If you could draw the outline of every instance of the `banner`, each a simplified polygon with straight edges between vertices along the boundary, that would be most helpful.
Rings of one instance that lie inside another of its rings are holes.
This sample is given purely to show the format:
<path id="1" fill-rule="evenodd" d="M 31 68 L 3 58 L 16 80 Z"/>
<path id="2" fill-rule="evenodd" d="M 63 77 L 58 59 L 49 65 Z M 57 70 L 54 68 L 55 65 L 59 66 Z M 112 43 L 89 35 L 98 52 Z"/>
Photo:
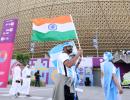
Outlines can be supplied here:
<path id="1" fill-rule="evenodd" d="M 32 80 L 36 80 L 35 79 L 34 75 L 37 70 L 41 71 L 40 72 L 41 77 L 40 78 L 41 81 L 46 83 L 47 84 L 54 84 L 55 80 L 56 81 L 58 73 L 57 70 L 57 68 L 55 68 L 50 60 L 51 59 L 45 58 L 34 58 L 30 59 L 30 64 L 32 67 Z M 85 81 L 86 76 L 87 77 L 90 77 L 91 84 L 93 84 L 93 79 L 92 70 L 90 70 L 93 68 L 88 66 L 87 68 L 87 64 L 86 62 L 86 66 L 79 66 L 79 67 L 77 71 L 78 72 L 79 80 L 78 82 L 80 86 L 83 86 Z M 13 79 L 12 78 L 12 70 L 15 66 L 17 61 L 14 59 L 11 61 L 11 64 L 10 68 L 11 66 L 9 80 Z M 87 61 L 85 60 L 84 60 L 82 61 Z M 90 69 L 88 69 L 89 67 Z M 85 65 L 85 62 L 84 63 Z"/>
<path id="2" fill-rule="evenodd" d="M 2 88 L 7 86 L 8 81 L 8 77 L 10 66 L 10 64 L 12 56 L 14 43 L 15 37 L 15 35 L 17 27 L 18 20 L 16 19 L 8 19 L 10 20 L 5 20 L 3 24 L 2 33 L 0 35 L 0 89 L 2 86 Z"/>
<path id="3" fill-rule="evenodd" d="M 13 44 L 11 43 L 0 43 L 0 87 L 6 87 L 8 82 L 8 75 L 10 66 L 10 62 L 12 57 L 13 49 Z"/>
<path id="4" fill-rule="evenodd" d="M 41 71 L 40 72 L 41 77 L 40 78 L 41 81 L 46 83 L 47 84 L 54 84 L 54 80 L 55 81 L 57 77 L 56 78 L 57 73 L 57 69 L 53 67 L 49 59 L 47 58 L 34 58 L 30 59 L 30 62 L 29 62 L 32 67 L 32 75 L 31 79 L 34 80 L 35 80 L 35 79 L 34 75 L 37 70 Z M 16 68 L 16 63 L 18 62 L 14 59 L 11 60 L 10 72 L 9 77 L 9 81 L 13 80 L 12 79 L 12 77 L 13 71 L 12 71 L 15 66 Z"/>
<path id="5" fill-rule="evenodd" d="M 93 66 L 93 57 L 83 57 L 80 63 L 79 67 L 87 67 L 92 68 Z"/>
<path id="6" fill-rule="evenodd" d="M 103 57 L 94 57 L 92 58 L 93 62 L 93 67 L 95 68 L 99 68 L 100 66 L 101 61 L 103 61 Z"/>
<path id="7" fill-rule="evenodd" d="M 46 58 L 34 58 L 30 59 L 30 64 L 32 67 L 32 80 L 36 80 L 35 79 L 34 75 L 37 70 L 41 71 L 40 72 L 41 78 L 40 76 L 41 81 L 43 81 L 47 84 L 52 84 L 55 80 L 56 77 L 54 76 L 58 73 L 57 72 L 56 68 L 50 66 L 50 60 Z"/>
<path id="8" fill-rule="evenodd" d="M 17 23 L 18 23 L 17 19 L 8 19 L 10 20 L 5 20 L 3 24 L 2 32 L 0 36 L 0 43 L 13 43 L 15 39 L 15 35 L 17 28 Z"/>

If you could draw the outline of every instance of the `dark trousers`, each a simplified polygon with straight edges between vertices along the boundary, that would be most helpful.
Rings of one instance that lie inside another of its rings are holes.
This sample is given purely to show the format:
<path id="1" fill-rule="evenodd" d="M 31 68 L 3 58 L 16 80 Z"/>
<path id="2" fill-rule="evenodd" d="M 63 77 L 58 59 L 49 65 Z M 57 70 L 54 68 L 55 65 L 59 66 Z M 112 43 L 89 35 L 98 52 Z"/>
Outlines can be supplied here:
<path id="1" fill-rule="evenodd" d="M 75 97 L 74 93 L 70 93 L 70 86 L 69 88 L 66 84 L 64 87 L 64 92 L 65 100 L 74 100 L 74 95 Z"/>
<path id="2" fill-rule="evenodd" d="M 40 80 L 36 80 L 35 83 L 35 87 L 38 87 L 36 86 L 40 87 Z"/>

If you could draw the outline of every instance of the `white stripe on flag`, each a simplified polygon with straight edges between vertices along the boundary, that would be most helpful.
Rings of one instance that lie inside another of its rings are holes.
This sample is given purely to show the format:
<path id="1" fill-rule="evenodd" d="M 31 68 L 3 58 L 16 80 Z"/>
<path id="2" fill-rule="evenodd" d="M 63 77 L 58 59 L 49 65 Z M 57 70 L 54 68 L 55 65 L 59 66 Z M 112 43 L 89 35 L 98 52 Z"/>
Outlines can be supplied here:
<path id="1" fill-rule="evenodd" d="M 55 24 L 56 26 L 54 27 L 56 27 L 55 31 L 63 32 L 73 30 L 75 30 L 74 24 L 71 22 L 70 23 L 60 24 Z M 44 24 L 40 26 L 35 26 L 37 25 L 33 24 L 33 30 L 40 31 L 38 32 L 46 33 L 53 30 L 49 30 L 49 28 L 48 28 L 51 23 L 48 24 Z"/>

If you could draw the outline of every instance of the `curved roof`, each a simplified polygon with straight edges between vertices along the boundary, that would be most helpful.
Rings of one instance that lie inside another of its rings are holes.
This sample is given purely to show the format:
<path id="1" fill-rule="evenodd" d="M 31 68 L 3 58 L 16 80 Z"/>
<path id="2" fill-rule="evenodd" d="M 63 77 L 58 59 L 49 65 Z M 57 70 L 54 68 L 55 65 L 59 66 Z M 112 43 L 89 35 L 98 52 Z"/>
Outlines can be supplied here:
<path id="1" fill-rule="evenodd" d="M 49 18 L 62 15 L 66 15 L 71 14 L 73 18 L 77 31 L 82 49 L 84 50 L 84 56 L 96 56 L 96 50 L 93 46 L 92 40 L 95 34 L 98 33 L 99 47 L 99 55 L 101 55 L 106 51 L 114 51 L 112 52 L 122 49 L 130 49 L 130 0 L 54 0 L 4 0 L 0 0 L 0 26 L 2 29 L 2 23 L 4 19 L 11 18 L 18 18 L 19 20 L 19 24 L 16 37 L 15 48 L 15 52 L 20 51 L 25 53 L 30 52 L 30 42 L 32 26 L 31 20 L 35 18 Z M 41 57 L 51 48 L 61 42 L 47 42 L 43 43 L 36 43 L 35 50 L 35 56 L 40 57 Z M 75 41 L 77 45 L 78 47 L 77 41 Z"/>

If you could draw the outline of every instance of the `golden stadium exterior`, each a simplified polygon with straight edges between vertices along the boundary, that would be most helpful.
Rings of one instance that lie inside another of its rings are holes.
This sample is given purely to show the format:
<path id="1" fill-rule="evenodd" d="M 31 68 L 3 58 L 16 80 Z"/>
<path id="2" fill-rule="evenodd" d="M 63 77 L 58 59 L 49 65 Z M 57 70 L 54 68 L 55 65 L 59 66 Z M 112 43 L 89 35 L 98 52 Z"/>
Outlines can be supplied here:
<path id="1" fill-rule="evenodd" d="M 103 51 L 114 51 L 112 52 L 122 49 L 130 49 L 130 0 L 0 0 L 0 28 L 2 28 L 3 21 L 6 19 L 13 18 L 18 18 L 19 22 L 17 31 L 15 45 L 15 49 L 14 47 L 15 52 L 19 51 L 25 53 L 29 53 L 30 51 L 31 32 L 32 30 L 32 19 L 41 17 L 44 18 L 51 18 L 57 16 L 63 15 L 67 15 L 71 14 L 73 18 L 79 38 L 80 43 L 82 48 L 84 51 L 84 56 L 96 56 L 96 50 L 93 46 L 93 44 L 92 40 L 95 34 L 98 33 L 99 45 L 99 55 L 102 55 Z M 43 57 L 43 56 L 50 48 L 61 42 L 45 42 L 43 43 L 36 43 L 35 50 L 35 57 Z M 76 43 L 77 45 L 77 40 Z"/>

